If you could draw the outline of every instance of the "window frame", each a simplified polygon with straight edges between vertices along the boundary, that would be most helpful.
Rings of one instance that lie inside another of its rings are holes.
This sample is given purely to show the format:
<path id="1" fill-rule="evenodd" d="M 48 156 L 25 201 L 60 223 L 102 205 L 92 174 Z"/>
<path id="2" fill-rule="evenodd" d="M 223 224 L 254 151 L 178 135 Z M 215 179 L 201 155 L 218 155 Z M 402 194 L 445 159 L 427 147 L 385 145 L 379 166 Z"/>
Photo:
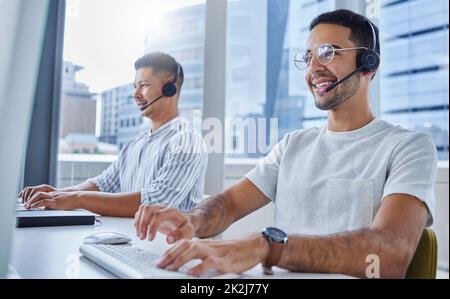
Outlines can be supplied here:
<path id="1" fill-rule="evenodd" d="M 31 121 L 27 146 L 23 177 L 23 183 L 22 187 L 43 184 L 55 185 L 57 177 L 60 108 L 61 90 L 63 66 L 63 51 L 65 20 L 66 0 L 50 0 L 46 23 L 44 40 L 38 74 Z"/>

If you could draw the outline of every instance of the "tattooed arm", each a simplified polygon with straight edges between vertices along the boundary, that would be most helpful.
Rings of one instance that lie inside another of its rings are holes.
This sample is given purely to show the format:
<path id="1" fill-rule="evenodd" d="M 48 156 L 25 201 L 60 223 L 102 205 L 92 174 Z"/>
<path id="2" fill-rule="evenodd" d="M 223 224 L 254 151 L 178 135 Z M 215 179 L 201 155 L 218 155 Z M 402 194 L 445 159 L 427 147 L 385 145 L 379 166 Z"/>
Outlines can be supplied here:
<path id="1" fill-rule="evenodd" d="M 168 243 L 173 243 L 178 240 L 196 237 L 204 238 L 214 236 L 226 230 L 230 225 L 236 221 L 269 203 L 269 199 L 252 183 L 245 178 L 238 183 L 218 195 L 212 196 L 203 201 L 191 211 L 183 213 L 172 207 L 151 205 L 142 205 L 139 209 L 135 216 L 135 221 L 136 233 L 142 239 L 147 237 L 153 241 L 157 230 L 168 235 L 167 238 Z"/>

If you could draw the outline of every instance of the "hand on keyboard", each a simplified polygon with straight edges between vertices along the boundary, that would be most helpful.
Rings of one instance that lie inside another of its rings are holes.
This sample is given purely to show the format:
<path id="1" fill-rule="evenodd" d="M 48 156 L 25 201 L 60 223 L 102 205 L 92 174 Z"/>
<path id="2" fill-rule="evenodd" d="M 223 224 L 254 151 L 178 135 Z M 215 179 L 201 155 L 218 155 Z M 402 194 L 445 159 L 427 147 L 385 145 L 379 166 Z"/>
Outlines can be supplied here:
<path id="1" fill-rule="evenodd" d="M 176 271 L 170 271 L 157 268 L 156 264 L 160 257 L 154 253 L 131 246 L 129 244 L 123 245 L 84 244 L 80 248 L 80 252 L 87 258 L 121 278 L 162 278 L 169 279 L 192 278 L 196 278 L 187 274 L 189 268 L 186 266 L 181 268 Z M 215 271 L 211 271 L 200 277 L 214 277 L 219 275 L 222 273 Z"/>
<path id="2" fill-rule="evenodd" d="M 195 230 L 193 225 L 190 221 L 188 214 L 180 212 L 177 208 L 154 205 L 141 205 L 135 216 L 135 220 L 134 224 L 136 229 L 137 236 L 142 240 L 148 237 L 149 240 L 154 240 L 157 231 L 167 235 L 167 243 L 172 244 L 181 239 L 192 239 L 195 235 Z"/>

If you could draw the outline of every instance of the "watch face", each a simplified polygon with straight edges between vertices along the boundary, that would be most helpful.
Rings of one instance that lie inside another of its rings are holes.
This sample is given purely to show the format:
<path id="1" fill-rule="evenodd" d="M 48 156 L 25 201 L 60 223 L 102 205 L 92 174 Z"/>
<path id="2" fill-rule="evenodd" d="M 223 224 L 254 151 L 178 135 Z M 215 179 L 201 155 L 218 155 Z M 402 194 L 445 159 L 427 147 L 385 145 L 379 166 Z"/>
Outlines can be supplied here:
<path id="1" fill-rule="evenodd" d="M 264 229 L 264 234 L 269 237 L 275 242 L 280 243 L 286 243 L 287 241 L 287 237 L 288 237 L 286 233 L 279 229 L 274 227 L 268 227 Z"/>

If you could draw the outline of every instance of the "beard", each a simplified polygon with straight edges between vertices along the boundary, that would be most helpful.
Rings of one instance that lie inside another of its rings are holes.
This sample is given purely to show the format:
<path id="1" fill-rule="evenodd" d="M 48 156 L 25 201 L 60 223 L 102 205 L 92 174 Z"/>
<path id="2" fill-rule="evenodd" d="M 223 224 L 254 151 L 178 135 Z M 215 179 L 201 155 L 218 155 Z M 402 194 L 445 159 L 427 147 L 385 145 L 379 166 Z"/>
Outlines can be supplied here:
<path id="1" fill-rule="evenodd" d="M 324 111 L 328 111 L 333 109 L 339 106 L 355 95 L 358 91 L 360 87 L 360 79 L 361 75 L 359 74 L 341 84 L 341 89 L 333 95 L 329 99 L 324 98 L 321 102 L 316 95 L 315 98 L 315 104 L 317 108 Z"/>

